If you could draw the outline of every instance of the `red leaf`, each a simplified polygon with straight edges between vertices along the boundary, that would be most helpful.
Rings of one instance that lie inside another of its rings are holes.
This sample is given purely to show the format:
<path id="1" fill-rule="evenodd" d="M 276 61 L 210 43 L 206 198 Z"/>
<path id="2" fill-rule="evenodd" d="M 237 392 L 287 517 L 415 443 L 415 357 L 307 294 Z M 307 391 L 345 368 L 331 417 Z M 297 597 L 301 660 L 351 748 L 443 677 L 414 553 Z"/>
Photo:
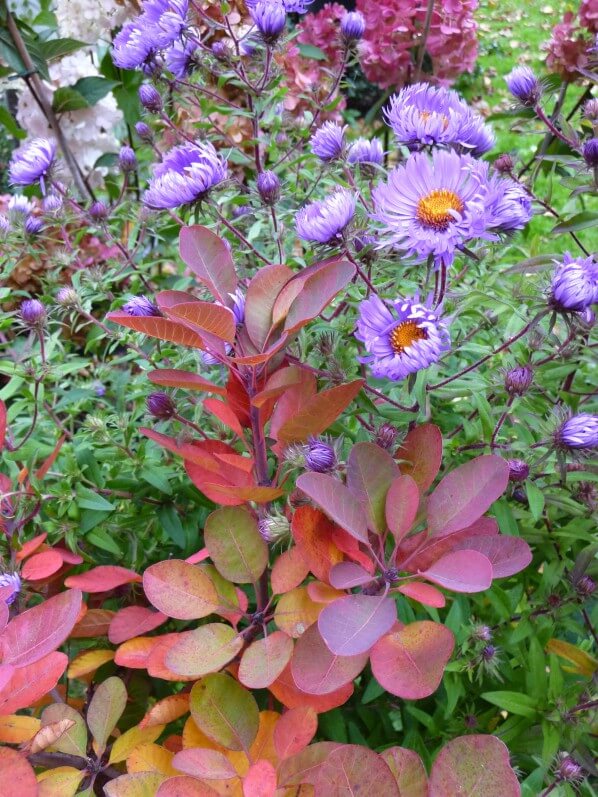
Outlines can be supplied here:
<path id="1" fill-rule="evenodd" d="M 471 797 L 520 797 L 521 789 L 509 760 L 509 750 L 502 741 L 492 735 L 471 735 L 453 739 L 442 748 L 434 762 L 429 780 L 429 797 L 454 797 L 462 794 Z"/>
<path id="2" fill-rule="evenodd" d="M 63 558 L 59 552 L 51 548 L 35 554 L 25 561 L 21 571 L 21 574 L 24 579 L 31 581 L 39 580 L 47 578 L 57 572 L 63 566 Z"/>
<path id="3" fill-rule="evenodd" d="M 217 503 L 229 506 L 239 505 L 245 502 L 245 498 L 235 494 L 235 488 L 241 489 L 250 487 L 256 489 L 251 474 L 245 468 L 241 469 L 219 458 L 217 464 L 220 472 L 216 473 L 197 463 L 186 461 L 185 466 L 186 471 L 193 484 L 210 499 Z M 214 440 L 197 443 L 196 447 L 215 457 L 222 455 L 232 455 L 238 457 L 234 449 L 221 441 Z M 252 461 L 248 460 L 247 465 Z"/>
<path id="4" fill-rule="evenodd" d="M 254 763 L 248 771 L 243 780 L 243 797 L 274 797 L 277 789 L 277 780 L 276 771 L 273 766 L 269 761 L 263 759 Z"/>
<path id="5" fill-rule="evenodd" d="M 301 384 L 301 372 L 299 368 L 295 366 L 289 366 L 276 371 L 268 380 L 263 390 L 254 396 L 251 401 L 252 406 L 261 407 L 268 401 L 277 398 L 285 393 L 292 387 Z"/>
<path id="6" fill-rule="evenodd" d="M 230 309 L 213 303 L 200 301 L 192 301 L 174 305 L 166 311 L 168 316 L 181 321 L 195 329 L 202 337 L 204 332 L 228 343 L 233 343 L 235 339 L 236 325 L 233 313 Z"/>
<path id="7" fill-rule="evenodd" d="M 284 759 L 301 751 L 308 745 L 316 734 L 318 723 L 317 714 L 311 706 L 301 706 L 284 712 L 275 726 L 273 737 L 274 747 L 279 758 Z"/>
<path id="8" fill-rule="evenodd" d="M 232 430 L 237 436 L 243 439 L 243 429 L 238 418 L 227 403 L 218 399 L 212 398 L 204 399 L 203 405 L 206 410 L 211 413 L 226 426 Z"/>
<path id="9" fill-rule="evenodd" d="M 446 603 L 445 597 L 440 591 L 429 585 L 421 582 L 411 582 L 398 587 L 399 592 L 416 601 L 422 604 L 436 608 L 443 608 Z"/>
<path id="10" fill-rule="evenodd" d="M 440 538 L 433 538 L 426 542 L 428 535 L 426 530 L 403 540 L 397 554 L 396 561 L 400 568 L 413 573 L 425 570 L 441 557 L 455 549 L 458 542 L 473 536 L 493 536 L 499 533 L 498 524 L 494 518 L 482 517 L 469 527 Z"/>
<path id="11" fill-rule="evenodd" d="M 131 316 L 124 312 L 112 312 L 107 315 L 107 319 L 113 322 L 155 338 L 175 343 L 183 346 L 205 350 L 206 346 L 203 339 L 194 331 L 185 325 L 166 318 L 151 316 L 147 317 L 139 316 Z"/>
<path id="12" fill-rule="evenodd" d="M 179 304 L 192 302 L 201 300 L 186 292 L 177 290 L 164 290 L 157 293 L 155 296 L 156 303 L 161 311 L 165 312 Z"/>
<path id="13" fill-rule="evenodd" d="M 293 641 L 288 635 L 281 631 L 271 632 L 266 638 L 256 640 L 244 651 L 239 665 L 238 680 L 247 687 L 253 689 L 261 689 L 270 686 L 281 674 L 289 662 L 293 653 Z"/>
<path id="14" fill-rule="evenodd" d="M 213 232 L 205 227 L 199 225 L 182 227 L 179 240 L 180 254 L 183 260 L 205 286 L 209 289 L 213 296 L 227 306 L 231 305 L 231 299 L 230 294 L 234 293 L 237 287 L 237 278 L 229 246 Z"/>
<path id="15" fill-rule="evenodd" d="M 494 455 L 486 455 L 467 462 L 445 476 L 428 499 L 427 510 L 428 526 L 431 534 L 445 536 L 470 525 L 484 514 L 487 510 L 504 492 L 508 484 L 509 468 L 506 460 Z"/>
<path id="16" fill-rule="evenodd" d="M 292 534 L 302 557 L 313 574 L 321 580 L 328 581 L 330 568 L 341 561 L 343 557 L 339 549 L 333 541 L 332 536 L 334 529 L 334 524 L 320 511 L 314 507 L 308 506 L 302 506 L 295 511 L 291 524 Z M 285 589 L 281 591 L 289 591 Z"/>
<path id="17" fill-rule="evenodd" d="M 54 463 L 66 439 L 66 435 L 62 435 L 59 439 L 50 455 L 45 460 L 36 472 L 35 475 L 36 479 L 42 480 Z"/>
<path id="18" fill-rule="evenodd" d="M 218 598 L 216 590 L 212 582 L 205 572 L 198 567 L 181 560 L 170 559 L 155 564 L 146 569 L 143 576 L 143 587 L 149 601 L 160 611 L 169 617 L 181 620 L 201 619 L 218 609 Z"/>
<path id="19" fill-rule="evenodd" d="M 277 439 L 283 443 L 299 442 L 307 440 L 310 436 L 319 434 L 326 430 L 342 413 L 360 391 L 365 381 L 360 379 L 352 382 L 334 387 L 317 394 L 306 401 L 294 416 L 285 421 L 277 433 Z"/>
<path id="20" fill-rule="evenodd" d="M 14 669 L 10 678 L 0 690 L 0 715 L 11 714 L 21 709 L 26 708 L 37 702 L 55 687 L 68 665 L 68 657 L 62 652 L 53 652 L 31 664 Z"/>
<path id="21" fill-rule="evenodd" d="M 532 553 L 528 544 L 522 539 L 517 537 L 501 535 L 493 536 L 472 536 L 458 542 L 453 550 L 460 550 L 465 549 L 477 551 L 486 556 L 491 561 L 494 578 L 504 578 L 519 572 L 527 567 L 532 562 Z"/>
<path id="22" fill-rule="evenodd" d="M 5 596 L 0 591 L 0 633 L 3 631 L 7 624 L 9 619 L 9 609 L 7 604 L 5 601 Z M 9 585 L 7 592 L 12 589 Z M 1 690 L 1 684 L 0 687 Z"/>
<path id="23" fill-rule="evenodd" d="M 245 326 L 250 339 L 258 351 L 262 351 L 267 341 L 269 332 L 272 325 L 272 312 L 276 299 L 284 285 L 293 277 L 293 273 L 288 267 L 281 265 L 271 265 L 260 269 L 251 280 L 246 293 L 245 314 Z"/>
<path id="24" fill-rule="evenodd" d="M 219 797 L 219 793 L 206 784 L 202 783 L 194 778 L 185 776 L 175 776 L 165 780 L 160 784 L 156 793 L 156 797 Z M 118 781 L 127 777 L 135 777 L 134 776 L 122 776 L 114 781 L 110 781 L 106 789 L 107 797 L 132 797 L 132 795 L 142 794 L 145 795 L 151 793 L 146 789 L 142 792 L 138 791 L 134 791 L 108 793 L 108 786 Z M 136 773 L 141 776 L 154 773 Z"/>
<path id="25" fill-rule="evenodd" d="M 355 656 L 370 650 L 380 637 L 389 631 L 397 620 L 396 606 L 393 598 L 383 595 L 352 594 L 328 604 L 319 615 L 318 622 L 319 631 L 330 650 L 340 656 Z"/>
<path id="26" fill-rule="evenodd" d="M 161 386 L 182 388 L 184 389 L 211 392 L 221 395 L 226 395 L 226 388 L 212 383 L 197 374 L 185 371 L 173 369 L 161 369 L 148 372 L 147 376 L 152 383 Z"/>
<path id="27" fill-rule="evenodd" d="M 373 675 L 383 688 L 392 694 L 405 699 L 419 699 L 431 695 L 438 687 L 442 679 L 445 666 L 451 656 L 454 646 L 454 637 L 451 631 L 443 625 L 429 621 L 421 621 L 412 623 L 380 639 L 371 651 L 370 658 Z"/>
<path id="28" fill-rule="evenodd" d="M 343 745 L 332 742 L 317 742 L 282 761 L 278 769 L 279 785 L 285 787 L 303 784 L 313 784 L 316 780 L 319 769 L 330 753 Z M 308 793 L 313 795 L 313 791 Z"/>
<path id="29" fill-rule="evenodd" d="M 367 518 L 363 509 L 348 488 L 338 480 L 329 475 L 311 472 L 302 474 L 297 480 L 296 485 L 334 521 L 355 538 L 361 542 L 368 543 Z"/>
<path id="30" fill-rule="evenodd" d="M 204 748 L 187 748 L 177 753 L 172 760 L 172 765 L 181 772 L 197 778 L 211 780 L 225 780 L 237 777 L 236 771 L 226 756 L 221 751 Z"/>
<path id="31" fill-rule="evenodd" d="M 403 474 L 411 475 L 423 494 L 431 486 L 440 468 L 442 460 L 442 435 L 440 430 L 437 426 L 428 423 L 416 427 L 408 433 L 401 447 L 396 455 L 400 462 L 400 469 Z"/>
<path id="32" fill-rule="evenodd" d="M 456 592 L 474 593 L 483 591 L 491 586 L 493 574 L 492 564 L 487 557 L 475 550 L 462 550 L 444 555 L 429 568 L 420 574 L 429 581 Z"/>
<path id="33" fill-rule="evenodd" d="M 352 682 L 327 695 L 309 695 L 298 688 L 295 683 L 291 672 L 291 668 L 288 664 L 280 677 L 269 687 L 269 691 L 285 706 L 290 709 L 298 707 L 311 707 L 318 713 L 323 713 L 329 711 L 346 703 L 353 693 L 354 689 Z"/>
<path id="34" fill-rule="evenodd" d="M 3 662 L 20 668 L 38 661 L 57 648 L 65 641 L 74 627 L 81 609 L 82 597 L 80 590 L 75 589 L 63 592 L 29 609 L 13 618 L 0 637 L 0 641 L 3 651 Z"/>
<path id="35" fill-rule="evenodd" d="M 315 264 L 303 270 L 285 285 L 276 301 L 273 313 L 273 320 L 276 324 L 290 295 L 295 292 L 295 297 L 290 305 L 285 319 L 284 330 L 288 332 L 295 332 L 322 312 L 339 292 L 349 284 L 355 274 L 355 267 L 348 261 L 333 261 Z"/>
<path id="36" fill-rule="evenodd" d="M 344 745 L 332 752 L 318 769 L 315 782 L 315 797 L 347 797 L 351 795 L 378 795 L 386 797 L 401 797 L 395 778 L 383 758 L 373 751 L 358 745 Z"/>
<path id="37" fill-rule="evenodd" d="M 366 442 L 361 442 L 354 445 L 351 450 L 347 462 L 347 487 L 365 509 L 368 518 L 370 530 L 375 533 L 382 534 L 386 531 L 385 502 L 388 491 L 395 478 L 399 476 L 399 469 L 389 453 L 385 451 L 374 443 Z"/>
<path id="38" fill-rule="evenodd" d="M 385 511 L 387 524 L 397 544 L 409 533 L 415 521 L 418 512 L 420 499 L 419 490 L 416 482 L 410 475 L 404 474 L 393 481 L 387 494 Z"/>
<path id="39" fill-rule="evenodd" d="M 33 769 L 23 754 L 15 750 L 3 746 L 0 750 L 0 784 L 5 784 L 0 787 L 4 794 L 8 797 L 10 790 L 17 788 L 19 797 L 37 797 L 38 793 L 38 785 L 35 773 Z"/>
<path id="40" fill-rule="evenodd" d="M 138 583 L 142 581 L 141 576 L 131 570 L 118 566 L 105 565 L 96 567 L 84 573 L 68 577 L 65 581 L 65 585 L 69 587 L 76 587 L 87 593 L 99 593 L 106 592 L 128 583 Z"/>
<path id="41" fill-rule="evenodd" d="M 47 537 L 47 533 L 43 533 L 24 543 L 21 548 L 16 554 L 16 561 L 19 562 L 29 556 L 41 546 L 45 541 Z"/>
<path id="42" fill-rule="evenodd" d="M 299 546 L 293 546 L 279 555 L 274 563 L 271 573 L 271 585 L 273 594 L 282 594 L 293 589 L 301 584 L 309 572 L 309 566 Z"/>
<path id="43" fill-rule="evenodd" d="M 314 374 L 297 368 L 294 374 L 288 374 L 288 378 L 292 381 L 278 401 L 270 422 L 270 436 L 277 440 L 279 430 L 288 420 L 293 418 L 310 399 L 316 394 L 317 384 Z M 275 386 L 279 386 L 281 380 L 287 382 L 280 377 L 275 379 L 276 373 L 267 384 L 273 381 Z"/>
<path id="44" fill-rule="evenodd" d="M 323 695 L 333 693 L 347 684 L 352 682 L 363 669 L 369 660 L 367 650 L 358 655 L 340 656 L 330 652 L 318 629 L 318 624 L 314 622 L 297 641 L 291 664 L 291 670 L 295 683 L 299 689 L 310 694 Z"/>
<path id="45" fill-rule="evenodd" d="M 119 644 L 127 640 L 147 633 L 155 629 L 164 623 L 168 619 L 166 615 L 149 608 L 138 606 L 129 606 L 118 611 L 111 621 L 108 634 L 109 641 L 113 644 Z"/>
<path id="46" fill-rule="evenodd" d="M 141 427 L 139 431 L 147 437 L 168 450 L 184 458 L 188 463 L 192 463 L 211 473 L 219 473 L 221 470 L 220 464 L 215 460 L 205 443 L 218 443 L 218 441 L 199 441 L 191 443 L 179 443 L 176 439 L 150 429 Z M 221 444 L 226 451 L 233 451 L 227 445 Z M 218 451 L 218 447 L 211 446 Z"/>

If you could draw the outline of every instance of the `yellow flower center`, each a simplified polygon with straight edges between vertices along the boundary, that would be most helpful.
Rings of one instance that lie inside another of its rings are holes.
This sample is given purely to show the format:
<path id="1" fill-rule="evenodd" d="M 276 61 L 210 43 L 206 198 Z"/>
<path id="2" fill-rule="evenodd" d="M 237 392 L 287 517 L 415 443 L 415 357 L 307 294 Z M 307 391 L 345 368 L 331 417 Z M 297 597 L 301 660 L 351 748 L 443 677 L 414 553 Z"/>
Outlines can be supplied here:
<path id="1" fill-rule="evenodd" d="M 416 321 L 411 320 L 402 322 L 395 327 L 390 334 L 390 342 L 395 353 L 400 354 L 406 349 L 410 347 L 415 341 L 427 339 L 427 332 L 425 328 L 419 327 Z"/>
<path id="2" fill-rule="evenodd" d="M 439 231 L 445 231 L 448 227 L 449 223 L 454 220 L 453 212 L 462 213 L 464 206 L 460 198 L 455 192 L 445 189 L 435 189 L 419 200 L 416 213 L 418 220 L 424 225 Z"/>
<path id="3" fill-rule="evenodd" d="M 425 122 L 432 116 L 432 112 L 428 111 L 420 111 L 420 118 Z M 441 118 L 443 122 L 443 131 L 448 127 L 449 121 L 448 117 L 442 113 Z"/>

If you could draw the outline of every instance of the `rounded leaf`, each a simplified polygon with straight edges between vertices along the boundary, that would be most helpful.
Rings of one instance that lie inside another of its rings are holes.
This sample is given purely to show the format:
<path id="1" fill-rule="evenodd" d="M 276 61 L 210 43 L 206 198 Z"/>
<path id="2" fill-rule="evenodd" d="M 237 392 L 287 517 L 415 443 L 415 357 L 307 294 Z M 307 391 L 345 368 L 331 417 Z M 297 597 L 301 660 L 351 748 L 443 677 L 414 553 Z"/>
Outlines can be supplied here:
<path id="1" fill-rule="evenodd" d="M 322 638 L 317 624 L 313 624 L 297 641 L 291 664 L 291 669 L 294 681 L 299 689 L 309 694 L 322 695 L 329 694 L 353 681 L 366 665 L 368 658 L 368 651 L 352 656 L 340 656 L 331 652 Z"/>
<path id="2" fill-rule="evenodd" d="M 467 538 L 461 541 L 455 546 L 454 550 L 468 549 L 480 552 L 490 560 L 492 566 L 494 578 L 504 578 L 515 574 L 526 568 L 532 562 L 532 552 L 527 542 L 519 537 L 502 535 L 486 536 L 479 535 Z"/>
<path id="3" fill-rule="evenodd" d="M 214 565 L 223 577 L 235 583 L 256 583 L 268 565 L 268 546 L 260 534 L 256 520 L 248 511 L 241 507 L 225 507 L 210 514 L 205 524 L 204 539 Z"/>
<path id="4" fill-rule="evenodd" d="M 391 629 L 397 619 L 396 606 L 393 599 L 384 595 L 375 596 L 360 594 L 352 594 L 330 603 L 321 612 L 318 619 L 318 627 L 321 635 L 330 651 L 340 656 L 353 656 L 366 652 L 386 633 Z"/>
<path id="5" fill-rule="evenodd" d="M 440 468 L 442 460 L 442 435 L 440 429 L 433 424 L 427 423 L 416 427 L 408 433 L 402 445 L 398 450 L 396 455 L 400 463 L 401 473 L 411 476 L 417 484 L 423 494 L 432 484 Z"/>
<path id="6" fill-rule="evenodd" d="M 489 558 L 475 550 L 460 550 L 443 556 L 427 569 L 419 574 L 438 585 L 456 592 L 469 593 L 482 592 L 491 586 L 493 574 L 493 568 Z"/>
<path id="7" fill-rule="evenodd" d="M 293 639 L 281 631 L 275 631 L 264 638 L 254 641 L 243 653 L 240 664 L 238 674 L 239 681 L 250 689 L 259 689 L 268 687 L 278 678 L 289 662 L 293 653 Z"/>
<path id="8" fill-rule="evenodd" d="M 172 763 L 174 767 L 183 773 L 202 779 L 228 779 L 237 777 L 237 773 L 231 763 L 225 755 L 219 751 L 202 748 L 188 748 L 177 753 L 174 757 Z"/>
<path id="9" fill-rule="evenodd" d="M 290 709 L 298 707 L 312 707 L 318 714 L 326 712 L 344 704 L 351 696 L 354 690 L 353 683 L 348 683 L 339 689 L 327 695 L 310 695 L 300 690 L 296 685 L 293 678 L 290 665 L 288 665 L 276 682 L 269 687 L 269 691 L 285 706 Z"/>
<path id="10" fill-rule="evenodd" d="M 53 549 L 49 549 L 38 553 L 36 553 L 25 561 L 21 570 L 21 575 L 25 580 L 32 581 L 39 580 L 47 578 L 58 571 L 62 567 L 63 561 L 62 557 L 59 552 Z"/>
<path id="11" fill-rule="evenodd" d="M 165 663 L 169 669 L 180 675 L 198 678 L 219 670 L 231 661 L 243 647 L 243 639 L 231 626 L 221 623 L 210 623 L 201 626 L 191 631 L 180 634 L 179 638 L 166 654 Z"/>
<path id="12" fill-rule="evenodd" d="M 414 751 L 399 747 L 391 747 L 382 752 L 381 756 L 387 763 L 397 782 L 400 794 L 410 797 L 428 797 L 428 781 L 427 774 L 420 756 Z"/>
<path id="13" fill-rule="evenodd" d="M 401 797 L 396 781 L 389 767 L 380 755 L 364 747 L 357 745 L 344 745 L 332 752 L 318 769 L 314 783 L 315 797 L 347 797 L 351 795 L 378 795 L 386 797 Z"/>
<path id="14" fill-rule="evenodd" d="M 143 635 L 155 629 L 168 620 L 166 615 L 149 608 L 141 606 L 128 606 L 118 611 L 111 620 L 108 635 L 109 641 L 113 644 L 119 644 L 129 639 Z"/>
<path id="15" fill-rule="evenodd" d="M 393 481 L 400 473 L 397 465 L 389 453 L 373 442 L 359 442 L 352 447 L 347 460 L 347 487 L 365 509 L 368 519 L 368 526 L 373 533 L 383 534 L 386 530 L 385 506 L 388 491 Z"/>
<path id="16" fill-rule="evenodd" d="M 415 521 L 418 512 L 420 500 L 420 494 L 416 481 L 409 475 L 405 474 L 400 476 L 392 482 L 386 496 L 385 515 L 388 526 L 397 544 L 409 533 Z"/>
<path id="17" fill-rule="evenodd" d="M 216 611 L 218 607 L 218 598 L 215 587 L 209 577 L 198 567 L 181 560 L 165 560 L 147 568 L 143 576 L 143 587 L 149 601 L 160 611 L 169 617 L 182 620 L 200 619 Z"/>
<path id="18" fill-rule="evenodd" d="M 91 700 L 87 713 L 87 724 L 97 745 L 103 750 L 107 741 L 124 711 L 127 700 L 127 693 L 124 683 L 120 678 L 114 676 L 107 679 L 98 686 Z"/>
<path id="19" fill-rule="evenodd" d="M 294 755 L 307 747 L 316 734 L 318 723 L 317 712 L 310 706 L 299 706 L 285 712 L 278 721 L 274 730 L 274 744 L 277 755 L 281 760 Z"/>
<path id="20" fill-rule="evenodd" d="M 390 693 L 406 699 L 419 699 L 431 695 L 438 687 L 442 679 L 445 667 L 452 653 L 455 644 L 452 632 L 441 624 L 429 621 L 422 621 L 412 623 L 380 639 L 371 651 L 370 656 L 372 671 L 377 681 Z"/>
<path id="21" fill-rule="evenodd" d="M 243 780 L 243 797 L 274 797 L 276 792 L 277 784 L 277 778 L 276 771 L 270 762 L 262 759 L 254 763 L 248 771 Z"/>
<path id="22" fill-rule="evenodd" d="M 204 784 L 191 777 L 185 776 L 175 776 L 163 781 L 155 793 L 155 797 L 219 797 L 219 793 L 206 784 Z"/>
<path id="23" fill-rule="evenodd" d="M 99 566 L 78 575 L 70 576 L 65 579 L 65 585 L 69 587 L 75 587 L 87 593 L 101 593 L 111 590 L 128 583 L 134 583 L 141 582 L 141 576 L 131 570 L 117 566 Z"/>
<path id="24" fill-rule="evenodd" d="M 255 738 L 259 727 L 259 711 L 256 701 L 250 693 L 229 675 L 219 673 L 209 675 L 195 683 L 190 693 L 190 708 L 192 717 L 199 729 L 215 742 L 231 750 L 247 750 Z"/>
<path id="25" fill-rule="evenodd" d="M 10 714 L 22 708 L 27 708 L 43 697 L 55 687 L 66 668 L 68 663 L 68 657 L 60 652 L 52 652 L 38 661 L 15 669 L 12 665 L 0 665 L 0 684 L 4 679 L 4 683 L 0 689 L 0 715 Z"/>
<path id="26" fill-rule="evenodd" d="M 521 789 L 516 776 L 510 764 L 508 748 L 502 741 L 492 735 L 472 735 L 456 738 L 449 742 L 442 748 L 435 761 L 429 779 L 429 797 L 519 797 Z"/>
<path id="27" fill-rule="evenodd" d="M 20 753 L 15 750 L 5 747 L 0 747 L 0 790 L 7 789 L 5 793 L 8 797 L 9 792 L 7 788 L 8 784 L 18 785 L 18 791 L 19 797 L 37 797 L 38 793 L 38 786 L 35 774 L 33 769 L 25 757 Z M 3 788 L 1 784 L 5 784 Z"/>

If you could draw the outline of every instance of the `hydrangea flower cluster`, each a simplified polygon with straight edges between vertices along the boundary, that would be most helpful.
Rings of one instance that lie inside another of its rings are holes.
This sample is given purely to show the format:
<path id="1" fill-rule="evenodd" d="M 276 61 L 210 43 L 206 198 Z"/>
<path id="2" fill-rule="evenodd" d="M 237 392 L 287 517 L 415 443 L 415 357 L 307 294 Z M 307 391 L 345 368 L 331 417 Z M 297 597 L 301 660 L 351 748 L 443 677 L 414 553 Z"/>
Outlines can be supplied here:
<path id="1" fill-rule="evenodd" d="M 567 11 L 564 16 L 562 21 L 553 28 L 551 37 L 546 48 L 548 52 L 546 63 L 549 70 L 561 76 L 564 81 L 573 81 L 579 78 L 579 69 L 586 69 L 590 61 L 590 50 L 594 43 L 593 38 L 587 31 L 577 23 L 573 12 Z"/>

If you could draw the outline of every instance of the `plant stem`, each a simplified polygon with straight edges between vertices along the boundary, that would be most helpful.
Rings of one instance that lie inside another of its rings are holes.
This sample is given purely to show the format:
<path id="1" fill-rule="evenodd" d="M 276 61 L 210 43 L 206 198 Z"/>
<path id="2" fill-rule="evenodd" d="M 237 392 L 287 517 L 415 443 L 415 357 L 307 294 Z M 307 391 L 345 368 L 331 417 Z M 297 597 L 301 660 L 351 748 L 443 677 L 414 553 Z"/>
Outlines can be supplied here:
<path id="1" fill-rule="evenodd" d="M 422 68 L 426 50 L 427 40 L 429 36 L 434 8 L 435 0 L 428 0 L 427 4 L 421 43 L 419 44 L 417 59 L 414 76 L 414 82 L 417 82 L 420 78 Z"/>

